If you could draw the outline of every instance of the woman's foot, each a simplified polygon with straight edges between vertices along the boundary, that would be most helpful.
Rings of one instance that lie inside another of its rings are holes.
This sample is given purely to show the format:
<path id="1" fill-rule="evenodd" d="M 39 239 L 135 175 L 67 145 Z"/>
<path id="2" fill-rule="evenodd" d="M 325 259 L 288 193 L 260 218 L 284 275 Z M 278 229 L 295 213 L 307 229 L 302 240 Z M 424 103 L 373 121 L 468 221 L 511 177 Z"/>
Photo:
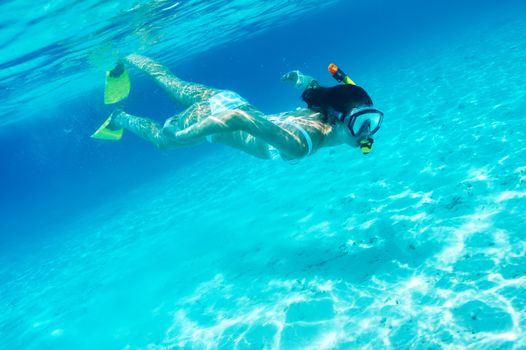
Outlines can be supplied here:
<path id="1" fill-rule="evenodd" d="M 121 62 L 119 62 L 110 72 L 109 70 L 109 75 L 113 78 L 117 78 L 121 76 L 125 71 L 125 67 L 123 63 Z"/>
<path id="2" fill-rule="evenodd" d="M 104 96 L 104 104 L 114 104 L 128 97 L 131 88 L 131 84 L 128 73 L 125 66 L 123 62 L 119 62 L 112 70 L 106 73 Z"/>
<path id="3" fill-rule="evenodd" d="M 293 70 L 295 71 L 291 71 L 285 74 L 281 77 L 281 80 L 285 81 L 289 81 L 293 82 L 296 86 L 296 87 L 301 86 L 301 77 L 303 74 L 298 70 Z"/>
<path id="4" fill-rule="evenodd" d="M 107 124 L 107 128 L 114 130 L 120 129 L 122 128 L 118 122 L 118 117 L 125 111 L 121 110 L 123 109 L 117 108 L 109 115 L 108 119 L 110 119 L 110 121 L 108 125 Z"/>
<path id="5" fill-rule="evenodd" d="M 119 115 L 124 112 L 119 109 L 115 109 L 110 115 L 103 123 L 91 136 L 93 138 L 107 140 L 111 140 L 115 141 L 121 139 L 123 134 L 123 128 L 119 125 L 118 120 Z"/>

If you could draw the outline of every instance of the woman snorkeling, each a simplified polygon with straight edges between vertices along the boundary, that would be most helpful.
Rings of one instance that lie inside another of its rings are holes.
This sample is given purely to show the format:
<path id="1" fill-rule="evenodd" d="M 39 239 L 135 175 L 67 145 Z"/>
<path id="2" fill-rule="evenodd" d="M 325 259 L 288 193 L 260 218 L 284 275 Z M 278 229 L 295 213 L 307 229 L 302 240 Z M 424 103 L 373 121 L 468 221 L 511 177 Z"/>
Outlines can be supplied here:
<path id="1" fill-rule="evenodd" d="M 383 113 L 373 108 L 371 99 L 366 92 L 334 65 L 328 66 L 331 73 L 338 81 L 346 83 L 328 88 L 320 86 L 316 80 L 297 71 L 288 72 L 281 79 L 294 82 L 297 87 L 305 89 L 301 97 L 308 107 L 272 115 L 266 115 L 233 91 L 216 89 L 199 84 L 184 81 L 176 77 L 165 67 L 151 59 L 143 56 L 133 54 L 128 56 L 113 70 L 107 73 L 105 97 L 106 103 L 115 103 L 129 94 L 129 80 L 125 65 L 131 65 L 149 75 L 180 105 L 186 110 L 166 120 L 163 126 L 152 120 L 132 115 L 120 110 L 114 111 L 98 130 L 91 136 L 95 138 L 115 140 L 120 139 L 124 129 L 129 131 L 163 149 L 201 143 L 206 141 L 231 146 L 261 159 L 274 159 L 280 157 L 285 160 L 293 160 L 305 157 L 324 147 L 330 147 L 344 144 L 360 148 L 365 155 L 370 152 L 373 141 L 371 137 L 379 130 L 383 117 Z"/>

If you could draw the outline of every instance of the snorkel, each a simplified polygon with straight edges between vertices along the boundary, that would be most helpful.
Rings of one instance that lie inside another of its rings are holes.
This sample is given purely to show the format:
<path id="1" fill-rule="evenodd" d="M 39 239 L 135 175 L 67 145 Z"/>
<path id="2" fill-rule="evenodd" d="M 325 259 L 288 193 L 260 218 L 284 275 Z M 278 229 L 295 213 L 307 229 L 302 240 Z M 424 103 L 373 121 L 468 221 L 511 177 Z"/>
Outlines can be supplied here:
<path id="1" fill-rule="evenodd" d="M 331 63 L 328 67 L 329 72 L 330 72 L 334 79 L 341 83 L 342 82 L 345 84 L 352 85 L 356 85 L 356 83 L 345 73 L 335 64 Z"/>
<path id="2" fill-rule="evenodd" d="M 349 85 L 357 85 L 354 81 L 335 64 L 331 63 L 328 67 L 330 73 L 336 81 Z M 361 138 L 359 142 L 359 146 L 362 154 L 367 155 L 372 151 L 374 140 L 369 136 L 377 131 L 377 129 L 371 133 L 366 134 L 365 137 Z M 342 116 L 340 121 L 344 122 L 351 131 L 353 136 L 357 136 L 362 133 L 355 134 L 352 129 L 351 122 L 353 115 L 349 116 Z M 368 109 L 367 111 L 375 112 L 380 113 L 380 118 L 382 118 L 383 114 L 382 112 L 372 109 Z M 357 113 L 363 114 L 361 111 Z M 353 119 L 356 121 L 356 118 Z"/>

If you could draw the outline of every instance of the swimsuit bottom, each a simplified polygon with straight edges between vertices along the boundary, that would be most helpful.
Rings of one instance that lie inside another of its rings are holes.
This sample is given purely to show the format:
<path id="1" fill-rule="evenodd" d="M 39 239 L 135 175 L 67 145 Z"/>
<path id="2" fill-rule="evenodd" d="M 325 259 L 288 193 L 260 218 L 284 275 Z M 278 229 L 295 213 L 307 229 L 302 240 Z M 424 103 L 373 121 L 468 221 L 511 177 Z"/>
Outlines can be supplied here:
<path id="1" fill-rule="evenodd" d="M 227 111 L 233 110 L 245 105 L 250 104 L 238 94 L 232 91 L 227 90 L 223 90 L 213 95 L 208 100 L 210 107 L 211 115 L 217 115 Z M 212 135 L 207 135 L 206 140 L 210 143 L 212 143 Z"/>
<path id="2" fill-rule="evenodd" d="M 220 114 L 224 112 L 236 109 L 244 105 L 249 104 L 247 101 L 238 94 L 232 91 L 227 90 L 223 90 L 210 97 L 208 101 L 210 106 L 211 115 L 215 115 Z"/>

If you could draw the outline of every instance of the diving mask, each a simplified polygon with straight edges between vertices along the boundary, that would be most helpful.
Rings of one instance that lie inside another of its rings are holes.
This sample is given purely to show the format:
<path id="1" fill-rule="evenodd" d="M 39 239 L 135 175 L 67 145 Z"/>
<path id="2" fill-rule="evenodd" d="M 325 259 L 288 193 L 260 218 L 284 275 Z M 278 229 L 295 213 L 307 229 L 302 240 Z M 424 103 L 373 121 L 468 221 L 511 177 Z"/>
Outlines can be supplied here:
<path id="1" fill-rule="evenodd" d="M 350 114 L 346 115 L 341 115 L 339 119 L 343 123 L 347 126 L 353 136 L 357 136 L 363 134 L 367 137 L 374 135 L 380 128 L 381 124 L 383 120 L 383 113 L 377 109 L 371 108 L 361 108 L 359 109 L 353 109 Z"/>

